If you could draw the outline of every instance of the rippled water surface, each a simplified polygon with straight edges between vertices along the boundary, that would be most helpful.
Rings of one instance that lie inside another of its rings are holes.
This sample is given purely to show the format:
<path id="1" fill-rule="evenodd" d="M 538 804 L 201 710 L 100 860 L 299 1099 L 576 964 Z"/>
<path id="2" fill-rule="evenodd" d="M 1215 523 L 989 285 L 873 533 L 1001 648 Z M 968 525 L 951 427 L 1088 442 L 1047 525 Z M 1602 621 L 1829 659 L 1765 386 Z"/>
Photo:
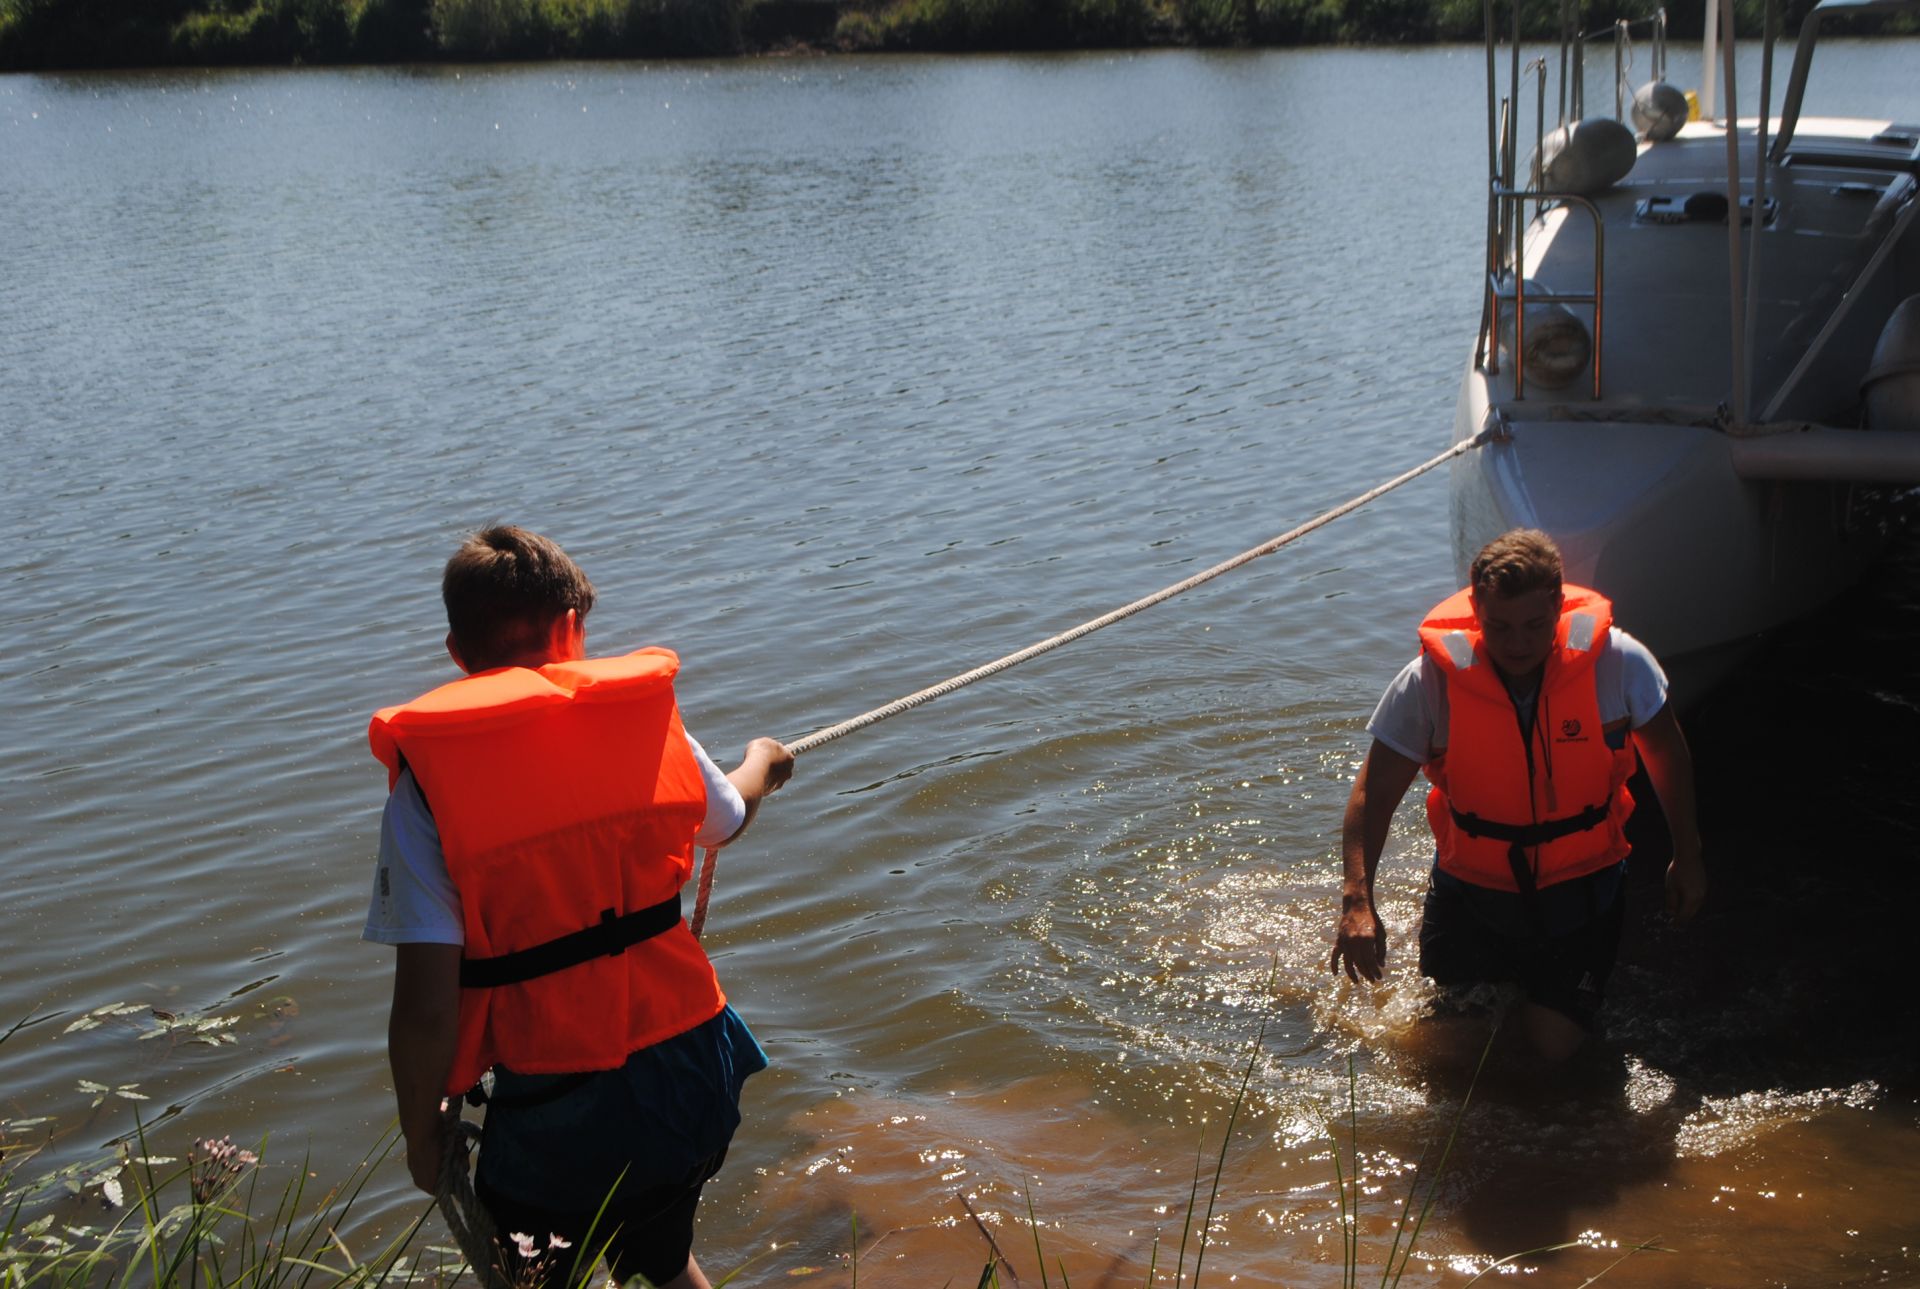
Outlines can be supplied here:
<path id="1" fill-rule="evenodd" d="M 0 77 L 0 486 L 13 538 L 0 550 L 0 811 L 8 850 L 0 1021 L 50 1014 L 0 1047 L 0 1118 L 57 1117 L 37 1169 L 86 1159 L 142 1115 L 163 1140 L 269 1134 L 269 1176 L 341 1176 L 392 1116 L 382 1049 L 391 952 L 359 943 L 383 782 L 362 741 L 367 713 L 446 678 L 436 575 L 463 529 L 500 517 L 559 536 L 600 585 L 595 644 L 679 648 L 688 725 L 726 758 L 755 733 L 798 735 L 1035 640 L 1253 545 L 1443 447 L 1476 309 L 1485 110 L 1477 49 Z M 1465 1082 L 1443 1059 L 1404 954 L 1377 998 L 1325 975 L 1340 813 L 1372 703 L 1450 579 L 1443 482 L 1435 475 L 1226 580 L 1006 676 L 818 751 L 723 864 L 709 940 L 727 987 L 774 1057 L 701 1219 L 705 1261 L 723 1271 L 778 1243 L 743 1279 L 840 1278 L 858 1215 L 864 1284 L 972 1284 L 993 1238 L 1034 1284 L 1027 1194 L 1074 1284 L 1139 1284 L 1178 1242 L 1198 1146 L 1212 1159 L 1242 1076 L 1250 1089 L 1227 1154 L 1206 1272 L 1250 1284 L 1339 1284 L 1341 1238 L 1325 1118 L 1350 1108 L 1365 1177 L 1360 1259 L 1380 1265 L 1413 1160 L 1453 1123 Z M 1593 1247 L 1520 1259 L 1541 1283 L 1577 1284 L 1641 1241 L 1663 1244 L 1608 1273 L 1617 1284 L 1911 1284 L 1916 1081 L 1905 896 L 1915 893 L 1916 559 L 1905 547 L 1862 593 L 1766 654 L 1692 718 L 1716 896 L 1700 926 L 1677 932 L 1656 915 L 1658 866 L 1642 870 L 1604 1053 L 1565 1084 L 1491 1076 L 1475 1094 L 1408 1279 L 1455 1284 L 1496 1257 L 1570 1240 Z M 1809 107 L 1913 116 L 1913 42 L 1839 46 Z M 1382 868 L 1385 912 L 1401 946 L 1416 915 L 1425 842 L 1409 809 Z M 415 1204 L 391 1165 L 353 1238 L 394 1230 Z M 229 1023 L 214 1044 L 162 1032 L 151 1010 Z M 89 1108 L 84 1079 L 150 1094 Z M 144 1007 L 73 1029 L 82 1014 L 119 1001 Z"/>

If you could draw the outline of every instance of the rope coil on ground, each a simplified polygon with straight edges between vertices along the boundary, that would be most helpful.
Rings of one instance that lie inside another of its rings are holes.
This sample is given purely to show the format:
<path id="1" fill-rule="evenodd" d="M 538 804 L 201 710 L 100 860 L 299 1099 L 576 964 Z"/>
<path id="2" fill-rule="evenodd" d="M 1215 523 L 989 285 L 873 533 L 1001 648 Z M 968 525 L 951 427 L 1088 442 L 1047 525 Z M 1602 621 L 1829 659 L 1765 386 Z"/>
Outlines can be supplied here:
<path id="1" fill-rule="evenodd" d="M 1188 591 L 1285 546 L 1393 490 L 1491 440 L 1496 432 L 1490 428 L 1458 443 L 1417 466 L 1253 548 L 1140 599 L 1005 656 L 864 713 L 816 731 L 787 745 L 796 756 L 1042 655 Z M 709 848 L 704 853 L 694 912 L 689 925 L 696 938 L 702 933 L 712 886 L 718 848 Z"/>

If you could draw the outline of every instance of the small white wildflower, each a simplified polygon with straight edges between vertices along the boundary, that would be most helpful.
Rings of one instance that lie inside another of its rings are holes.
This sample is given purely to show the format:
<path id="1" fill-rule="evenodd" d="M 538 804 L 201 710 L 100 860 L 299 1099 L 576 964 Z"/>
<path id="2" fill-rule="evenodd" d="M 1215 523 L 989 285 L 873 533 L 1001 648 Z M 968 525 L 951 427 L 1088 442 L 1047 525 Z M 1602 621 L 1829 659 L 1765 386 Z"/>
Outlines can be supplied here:
<path id="1" fill-rule="evenodd" d="M 535 1256 L 534 1238 L 529 1234 L 516 1232 L 510 1234 L 510 1238 L 523 1258 L 531 1258 Z"/>

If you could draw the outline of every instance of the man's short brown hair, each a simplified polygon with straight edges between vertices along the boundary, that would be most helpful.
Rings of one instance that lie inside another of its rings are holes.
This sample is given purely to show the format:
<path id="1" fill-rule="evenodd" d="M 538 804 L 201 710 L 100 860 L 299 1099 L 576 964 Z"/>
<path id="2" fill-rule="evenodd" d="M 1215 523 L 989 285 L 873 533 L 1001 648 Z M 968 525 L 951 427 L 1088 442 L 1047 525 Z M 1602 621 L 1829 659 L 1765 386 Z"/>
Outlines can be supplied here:
<path id="1" fill-rule="evenodd" d="M 515 526 L 495 525 L 471 534 L 447 563 L 441 584 L 453 645 L 466 668 L 476 671 L 507 665 L 539 648 L 559 617 L 571 608 L 583 619 L 595 603 L 595 590 L 580 567 L 551 539 Z"/>
<path id="2" fill-rule="evenodd" d="M 1476 556 L 1471 567 L 1470 584 L 1476 595 L 1510 597 L 1545 589 L 1557 591 L 1562 587 L 1563 572 L 1560 552 L 1551 537 L 1538 530 L 1516 528 L 1488 543 Z"/>

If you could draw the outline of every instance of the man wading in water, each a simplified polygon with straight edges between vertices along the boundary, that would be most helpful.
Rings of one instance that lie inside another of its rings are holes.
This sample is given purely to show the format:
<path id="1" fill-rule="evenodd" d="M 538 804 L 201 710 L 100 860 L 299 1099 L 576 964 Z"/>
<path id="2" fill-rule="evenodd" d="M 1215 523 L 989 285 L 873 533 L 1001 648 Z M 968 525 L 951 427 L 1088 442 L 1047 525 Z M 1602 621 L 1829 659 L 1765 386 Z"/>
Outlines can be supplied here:
<path id="1" fill-rule="evenodd" d="M 449 561 L 443 579 L 450 656 L 467 676 L 373 717 L 369 739 L 390 780 L 366 939 L 398 946 L 388 1045 L 409 1171 L 421 1190 L 437 1191 L 447 1123 L 438 1106 L 495 1073 L 475 1189 L 500 1233 L 502 1268 L 514 1285 L 538 1284 L 601 1252 L 621 1283 L 638 1274 L 664 1289 L 706 1289 L 709 1283 L 690 1254 L 694 1216 L 702 1186 L 719 1168 L 738 1122 L 740 1084 L 768 1063 L 751 1033 L 727 1003 L 707 958 L 680 915 L 679 892 L 692 870 L 694 847 L 731 841 L 792 772 L 794 756 L 774 739 L 754 739 L 738 768 L 724 776 L 682 727 L 671 687 L 679 659 L 662 648 L 588 659 L 584 624 L 596 594 L 581 569 L 551 540 L 515 527 L 493 527 L 470 537 Z"/>
<path id="2" fill-rule="evenodd" d="M 1667 907 L 1677 920 L 1691 919 L 1706 895 L 1689 752 L 1668 700 L 1665 674 L 1644 646 L 1611 625 L 1611 605 L 1595 591 L 1563 584 L 1560 553 L 1545 533 L 1516 529 L 1489 543 L 1472 562 L 1471 585 L 1430 611 L 1420 629 L 1422 652 L 1391 683 L 1367 726 L 1373 740 L 1343 818 L 1343 897 L 1330 966 L 1354 980 L 1380 981 L 1387 958 L 1387 937 L 1374 907 L 1375 872 L 1395 809 L 1421 769 L 1432 782 L 1427 811 L 1438 849 L 1419 932 L 1419 971 L 1452 995 L 1478 983 L 1515 982 L 1524 990 L 1523 1025 L 1535 1051 L 1552 1062 L 1566 1059 L 1592 1034 L 1624 923 L 1625 823 L 1634 806 L 1625 786 L 1639 753 L 1669 823 L 1674 853 L 1666 874 Z"/>

